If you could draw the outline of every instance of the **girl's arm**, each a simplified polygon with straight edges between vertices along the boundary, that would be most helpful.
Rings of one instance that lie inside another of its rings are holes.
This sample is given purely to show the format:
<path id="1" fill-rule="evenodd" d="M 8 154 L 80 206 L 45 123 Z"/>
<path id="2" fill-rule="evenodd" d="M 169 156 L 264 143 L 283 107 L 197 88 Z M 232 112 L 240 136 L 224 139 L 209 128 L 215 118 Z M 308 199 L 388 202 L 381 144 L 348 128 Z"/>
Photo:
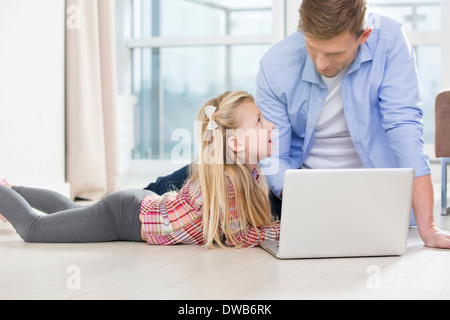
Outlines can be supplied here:
<path id="1" fill-rule="evenodd" d="M 236 239 L 237 243 L 233 243 L 230 237 L 227 237 L 226 240 L 227 245 L 239 247 L 243 248 L 254 247 L 258 246 L 263 241 L 268 241 L 279 240 L 280 230 L 280 224 L 278 223 L 271 226 L 267 226 L 255 229 L 256 228 L 250 227 L 246 230 L 242 229 L 240 223 L 237 221 L 233 221 L 232 226 L 234 227 L 229 232 L 235 236 L 232 238 Z"/>
<path id="2" fill-rule="evenodd" d="M 280 224 L 278 223 L 256 228 L 252 226 L 248 222 L 242 222 L 238 210 L 239 206 L 236 202 L 234 187 L 229 177 L 227 175 L 227 189 L 229 197 L 228 197 L 230 212 L 229 212 L 231 221 L 227 223 L 223 220 L 223 214 L 221 217 L 221 222 L 225 239 L 225 243 L 229 246 L 243 248 L 258 246 L 262 241 L 268 241 L 279 240 L 280 228 Z M 247 225 L 242 225 L 244 223 Z"/>

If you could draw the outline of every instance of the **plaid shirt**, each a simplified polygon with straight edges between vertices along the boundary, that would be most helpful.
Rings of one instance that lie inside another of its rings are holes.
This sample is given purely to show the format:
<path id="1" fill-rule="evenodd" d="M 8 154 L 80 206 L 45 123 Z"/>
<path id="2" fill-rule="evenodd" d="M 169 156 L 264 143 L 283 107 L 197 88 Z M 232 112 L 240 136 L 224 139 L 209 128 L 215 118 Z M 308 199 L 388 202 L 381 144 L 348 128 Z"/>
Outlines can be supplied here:
<path id="1" fill-rule="evenodd" d="M 202 208 L 203 202 L 201 193 L 197 183 L 188 182 L 178 193 L 170 192 L 160 196 L 156 194 L 152 194 L 145 197 L 141 203 L 140 218 L 146 238 L 147 244 L 158 245 L 187 244 L 204 244 L 203 233 L 203 219 Z M 272 240 L 279 240 L 280 225 L 268 226 L 256 229 L 248 226 L 247 230 L 243 230 L 237 218 L 231 221 L 232 230 L 228 231 L 236 235 L 242 247 L 253 247 L 258 246 L 261 241 Z M 236 217 L 235 211 L 236 209 L 235 203 L 234 188 L 228 179 L 228 187 L 230 191 L 229 207 L 231 211 L 231 217 Z M 225 241 L 228 246 L 234 246 L 227 238 Z"/>

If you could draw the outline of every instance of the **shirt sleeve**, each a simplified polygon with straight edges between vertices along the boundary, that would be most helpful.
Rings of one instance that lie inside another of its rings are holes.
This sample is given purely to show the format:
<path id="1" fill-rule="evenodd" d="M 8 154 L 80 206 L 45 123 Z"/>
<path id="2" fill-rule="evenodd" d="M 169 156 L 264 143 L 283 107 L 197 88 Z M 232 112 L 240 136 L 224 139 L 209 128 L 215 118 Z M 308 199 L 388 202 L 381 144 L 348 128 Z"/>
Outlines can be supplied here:
<path id="1" fill-rule="evenodd" d="M 232 246 L 238 246 L 242 248 L 246 248 L 259 246 L 262 241 L 268 241 L 279 240 L 280 228 L 280 224 L 278 223 L 272 226 L 267 226 L 256 229 L 252 227 L 248 228 L 245 232 L 241 230 L 239 222 L 234 222 L 232 225 L 238 227 L 231 230 L 234 234 L 235 238 L 239 243 L 235 244 L 227 238 L 226 241 L 227 245 Z"/>
<path id="2" fill-rule="evenodd" d="M 287 108 L 287 102 L 284 95 L 276 94 L 277 89 L 274 83 L 269 81 L 262 62 L 256 80 L 256 97 L 257 103 L 265 118 L 270 119 L 275 125 L 273 132 L 273 136 L 272 140 L 274 144 L 272 156 L 261 161 L 260 164 L 270 188 L 275 195 L 279 198 L 283 187 L 283 180 L 285 171 L 289 169 L 299 169 L 291 162 L 291 144 L 292 130 L 289 116 Z"/>
<path id="3" fill-rule="evenodd" d="M 380 108 L 383 119 L 382 124 L 387 134 L 391 148 L 395 154 L 398 162 L 399 167 L 410 168 L 414 168 L 416 177 L 431 174 L 429 159 L 424 147 L 423 130 L 424 132 L 422 104 L 420 93 L 420 87 L 416 64 L 415 54 L 406 37 L 404 29 L 400 28 L 397 37 L 393 43 L 392 48 L 388 55 L 382 84 L 379 91 Z"/>
<path id="4" fill-rule="evenodd" d="M 245 248 L 258 246 L 263 241 L 268 241 L 279 240 L 280 228 L 279 222 L 273 225 L 256 228 L 249 226 L 242 226 L 237 216 L 237 206 L 235 202 L 235 195 L 233 186 L 230 180 L 227 178 L 228 185 L 227 187 L 229 195 L 229 204 L 231 219 L 231 230 L 225 230 L 228 232 L 225 236 L 225 242 L 228 246 L 235 247 Z M 230 236 L 235 239 L 235 242 L 232 241 Z"/>
<path id="5" fill-rule="evenodd" d="M 199 190 L 189 183 L 177 193 L 173 192 L 168 192 L 161 196 L 155 194 L 151 194 L 143 199 L 141 206 L 140 218 L 146 238 L 148 244 L 167 245 L 171 245 L 180 243 L 187 244 L 199 244 L 203 243 L 201 204 L 199 200 L 201 195 Z"/>

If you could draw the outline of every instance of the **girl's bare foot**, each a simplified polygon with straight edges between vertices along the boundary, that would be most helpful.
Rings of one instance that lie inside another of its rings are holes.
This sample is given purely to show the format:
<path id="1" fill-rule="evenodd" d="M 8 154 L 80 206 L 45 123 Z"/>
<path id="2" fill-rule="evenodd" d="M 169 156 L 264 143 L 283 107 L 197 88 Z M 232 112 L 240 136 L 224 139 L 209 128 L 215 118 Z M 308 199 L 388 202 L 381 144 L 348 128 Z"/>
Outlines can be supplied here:
<path id="1" fill-rule="evenodd" d="M 13 187 L 11 186 L 13 185 L 10 185 L 6 178 L 2 177 L 0 177 L 0 185 L 3 185 L 9 188 Z"/>
<path id="2" fill-rule="evenodd" d="M 8 182 L 6 178 L 0 177 L 0 185 L 3 185 L 9 188 L 13 187 L 8 183 Z M 0 220 L 6 223 L 8 222 L 0 213 Z"/>

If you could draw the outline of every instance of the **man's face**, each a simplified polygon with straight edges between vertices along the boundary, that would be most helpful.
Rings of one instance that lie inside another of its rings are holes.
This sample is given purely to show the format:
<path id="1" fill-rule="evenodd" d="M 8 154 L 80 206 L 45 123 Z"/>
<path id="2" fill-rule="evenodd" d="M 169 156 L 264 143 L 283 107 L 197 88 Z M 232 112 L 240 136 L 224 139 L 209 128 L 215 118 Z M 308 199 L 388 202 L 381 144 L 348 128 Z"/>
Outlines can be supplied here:
<path id="1" fill-rule="evenodd" d="M 334 77 L 343 69 L 351 64 L 355 58 L 358 52 L 359 46 L 365 43 L 370 35 L 372 30 L 371 28 L 367 28 L 359 38 L 357 38 L 348 31 L 332 38 L 327 40 L 316 39 L 305 34 L 305 40 L 306 48 L 317 69 L 318 73 L 327 77 Z"/>

